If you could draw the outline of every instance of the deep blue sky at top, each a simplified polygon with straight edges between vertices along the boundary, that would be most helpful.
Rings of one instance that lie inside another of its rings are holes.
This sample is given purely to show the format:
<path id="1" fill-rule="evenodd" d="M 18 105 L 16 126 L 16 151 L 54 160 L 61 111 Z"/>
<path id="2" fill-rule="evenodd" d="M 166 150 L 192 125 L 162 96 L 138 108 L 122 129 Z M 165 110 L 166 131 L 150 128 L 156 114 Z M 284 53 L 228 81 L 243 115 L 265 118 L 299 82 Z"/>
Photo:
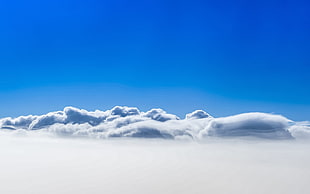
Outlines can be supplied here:
<path id="1" fill-rule="evenodd" d="M 0 85 L 0 116 L 16 116 L 22 114 L 37 114 L 60 109 L 68 105 L 89 109 L 106 109 L 118 105 L 137 106 L 143 110 L 153 107 L 160 107 L 180 116 L 197 108 L 206 110 L 216 116 L 221 116 L 251 111 L 275 112 L 297 120 L 310 119 L 310 1 L 292 0 L 229 1 L 225 0 L 212 1 L 206 0 L 139 0 L 135 1 L 123 0 L 52 0 L 48 1 L 34 0 L 23 1 L 19 0 L 1 0 L 0 5 L 0 62 L 1 66 Z"/>

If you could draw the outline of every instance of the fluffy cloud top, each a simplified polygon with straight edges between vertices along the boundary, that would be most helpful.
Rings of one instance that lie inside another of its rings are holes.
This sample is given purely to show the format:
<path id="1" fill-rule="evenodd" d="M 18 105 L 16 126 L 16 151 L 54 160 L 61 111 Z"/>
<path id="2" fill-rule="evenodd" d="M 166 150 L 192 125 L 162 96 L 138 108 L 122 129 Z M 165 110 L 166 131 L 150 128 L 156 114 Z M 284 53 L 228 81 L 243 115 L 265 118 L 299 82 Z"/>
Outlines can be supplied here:
<path id="1" fill-rule="evenodd" d="M 241 114 L 222 118 L 218 118 L 214 119 L 208 123 L 208 125 L 205 129 L 201 131 L 201 136 L 218 136 L 222 137 L 243 136 L 251 136 L 265 138 L 271 138 L 284 139 L 293 138 L 288 130 L 290 120 L 282 116 L 263 113 L 245 113 Z"/>
<path id="2" fill-rule="evenodd" d="M 293 137 L 300 139 L 301 139 L 305 140 L 310 139 L 310 122 L 308 121 L 304 121 L 306 122 L 298 122 L 290 127 L 289 130 Z"/>
<path id="3" fill-rule="evenodd" d="M 186 115 L 186 119 L 195 119 L 210 118 L 211 116 L 209 114 L 202 110 L 197 110 L 191 113 L 187 114 Z"/>
<path id="4" fill-rule="evenodd" d="M 98 110 L 94 111 L 88 111 L 72 107 L 67 107 L 62 111 L 51 112 L 44 115 L 35 116 L 31 115 L 14 118 L 6 118 L 0 119 L 0 128 L 3 130 L 23 130 L 27 132 L 35 131 L 38 132 L 44 132 L 55 135 L 100 138 L 125 137 L 148 138 L 181 139 L 191 139 L 198 140 L 210 137 L 249 137 L 275 139 L 287 139 L 305 137 L 310 137 L 310 127 L 309 123 L 295 123 L 284 117 L 283 116 L 263 113 L 246 113 L 228 117 L 214 118 L 202 110 L 197 110 L 186 115 L 185 119 L 181 119 L 175 115 L 167 113 L 161 109 L 152 109 L 146 112 L 141 112 L 136 107 L 116 106 L 110 110 L 102 111 Z"/>

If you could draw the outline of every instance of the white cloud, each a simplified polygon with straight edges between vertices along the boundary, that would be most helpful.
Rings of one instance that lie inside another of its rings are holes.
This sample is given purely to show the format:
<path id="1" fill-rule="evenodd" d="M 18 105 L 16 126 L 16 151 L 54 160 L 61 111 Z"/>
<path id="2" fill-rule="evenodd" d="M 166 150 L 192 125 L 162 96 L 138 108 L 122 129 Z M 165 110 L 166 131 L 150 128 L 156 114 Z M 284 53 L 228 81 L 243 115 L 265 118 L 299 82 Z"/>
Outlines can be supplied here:
<path id="1" fill-rule="evenodd" d="M 309 123 L 295 123 L 282 116 L 263 113 L 246 113 L 228 117 L 214 118 L 202 110 L 197 110 L 191 113 L 187 114 L 185 119 L 181 119 L 175 115 L 167 113 L 161 109 L 152 109 L 146 112 L 140 112 L 136 107 L 116 106 L 110 110 L 104 111 L 97 110 L 95 111 L 89 111 L 72 107 L 67 107 L 62 111 L 51 112 L 44 115 L 35 116 L 31 115 L 14 118 L 6 118 L 0 119 L 0 128 L 3 130 L 18 130 L 37 131 L 41 133 L 46 133 L 54 135 L 80 137 L 104 138 L 121 137 L 152 138 L 177 139 L 188 139 L 201 140 L 210 137 L 249 137 L 273 139 L 289 139 L 293 137 L 298 138 L 310 138 L 310 127 Z"/>
<path id="2" fill-rule="evenodd" d="M 248 136 L 246 137 L 256 137 L 274 139 L 288 139 L 292 137 L 288 130 L 287 131 L 289 124 L 290 120 L 282 116 L 263 113 L 246 113 L 227 117 L 219 118 L 212 119 L 208 124 L 205 129 L 200 132 L 201 137 L 207 136 L 232 137 Z"/>
<path id="3" fill-rule="evenodd" d="M 289 126 L 289 130 L 293 137 L 297 138 L 298 139 L 310 139 L 310 122 L 308 121 L 304 121 L 306 122 L 297 122 L 294 126 L 293 124 L 290 128 Z"/>
<path id="4" fill-rule="evenodd" d="M 142 114 L 142 116 L 148 117 L 153 119 L 154 120 L 164 122 L 164 121 L 173 120 L 179 120 L 180 118 L 175 115 L 171 114 L 167 114 L 164 110 L 160 109 L 152 109 L 148 111 L 147 112 Z"/>
<path id="5" fill-rule="evenodd" d="M 209 114 L 202 110 L 197 110 L 193 112 L 186 115 L 186 119 L 195 119 L 210 118 L 211 116 Z"/>
<path id="6" fill-rule="evenodd" d="M 32 122 L 38 117 L 36 116 L 28 115 L 30 116 L 21 116 L 16 118 L 12 118 L 8 117 L 6 118 L 0 119 L 0 124 L 1 128 L 14 129 L 19 128 L 23 128 L 27 129 Z"/>

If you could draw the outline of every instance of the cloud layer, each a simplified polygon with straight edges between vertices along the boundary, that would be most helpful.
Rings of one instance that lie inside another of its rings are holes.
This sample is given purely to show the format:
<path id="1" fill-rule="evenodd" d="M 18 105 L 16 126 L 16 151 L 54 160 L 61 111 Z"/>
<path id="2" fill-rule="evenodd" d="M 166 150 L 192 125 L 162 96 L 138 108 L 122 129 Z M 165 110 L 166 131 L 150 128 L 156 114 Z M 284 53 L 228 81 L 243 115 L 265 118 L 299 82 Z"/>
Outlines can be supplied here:
<path id="1" fill-rule="evenodd" d="M 4 118 L 0 119 L 0 127 L 2 131 L 33 132 L 64 136 L 102 138 L 118 138 L 123 137 L 146 138 L 183 139 L 203 140 L 212 137 L 245 137 L 256 138 L 279 139 L 291 139 L 295 138 L 302 139 L 310 138 L 310 126 L 309 122 L 296 123 L 280 115 L 276 115 L 264 113 L 247 113 L 226 117 L 218 118 L 214 118 L 203 110 L 197 110 L 186 115 L 185 119 L 181 119 L 175 115 L 168 113 L 161 109 L 152 109 L 146 112 L 142 112 L 136 107 L 116 106 L 110 110 L 102 111 L 98 110 L 94 111 L 89 111 L 72 107 L 67 107 L 62 111 L 51 112 L 43 115 L 35 116 L 31 115 L 14 118 Z"/>

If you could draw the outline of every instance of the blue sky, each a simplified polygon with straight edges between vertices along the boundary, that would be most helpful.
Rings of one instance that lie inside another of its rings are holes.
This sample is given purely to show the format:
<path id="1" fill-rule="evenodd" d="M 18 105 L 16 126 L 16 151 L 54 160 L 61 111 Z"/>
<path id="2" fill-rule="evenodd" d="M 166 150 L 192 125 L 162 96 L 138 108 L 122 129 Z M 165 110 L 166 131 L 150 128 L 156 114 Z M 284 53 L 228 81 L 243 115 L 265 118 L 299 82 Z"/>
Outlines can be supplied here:
<path id="1" fill-rule="evenodd" d="M 50 1 L 29 0 L 27 1 L 0 1 L 0 62 L 1 66 L 0 87 L 0 116 L 17 116 L 23 114 L 38 114 L 61 109 L 69 105 L 87 109 L 107 109 L 117 105 L 137 106 L 143 111 L 156 106 L 181 116 L 196 109 L 203 109 L 216 116 L 223 116 L 245 112 L 257 111 L 278 113 L 295 120 L 308 120 L 310 116 L 310 2 L 297 0 L 225 1 L 193 0 L 189 1 L 149 0 L 127 1 L 123 0 L 103 1 L 56 0 Z"/>

